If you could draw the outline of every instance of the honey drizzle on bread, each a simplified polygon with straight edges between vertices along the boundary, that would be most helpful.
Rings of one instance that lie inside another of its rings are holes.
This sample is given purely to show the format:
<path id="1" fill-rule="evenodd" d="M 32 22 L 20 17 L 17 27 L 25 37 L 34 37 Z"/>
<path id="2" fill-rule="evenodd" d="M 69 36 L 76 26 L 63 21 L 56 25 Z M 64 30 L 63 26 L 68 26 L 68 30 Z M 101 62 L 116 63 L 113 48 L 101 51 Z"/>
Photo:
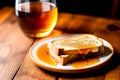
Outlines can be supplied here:
<path id="1" fill-rule="evenodd" d="M 91 48 L 98 47 L 102 45 L 102 42 L 99 40 L 98 39 L 96 36 L 89 34 L 85 34 L 83 35 L 77 36 L 63 39 L 57 40 L 52 41 L 52 44 L 59 48 L 64 48 L 66 50 L 80 49 Z"/>

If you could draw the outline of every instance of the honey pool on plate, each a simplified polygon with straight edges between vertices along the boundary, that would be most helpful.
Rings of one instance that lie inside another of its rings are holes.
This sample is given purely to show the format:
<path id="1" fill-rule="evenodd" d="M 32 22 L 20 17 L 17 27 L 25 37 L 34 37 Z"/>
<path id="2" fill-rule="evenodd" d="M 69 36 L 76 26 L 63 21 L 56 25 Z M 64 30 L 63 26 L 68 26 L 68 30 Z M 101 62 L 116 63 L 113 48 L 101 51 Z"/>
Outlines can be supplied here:
<path id="1" fill-rule="evenodd" d="M 37 51 L 37 55 L 39 59 L 46 63 L 51 65 L 56 66 L 58 62 L 52 57 L 50 56 L 48 46 L 47 48 L 47 44 L 43 44 L 42 47 L 41 45 Z M 73 68 L 80 68 L 88 66 L 96 63 L 100 61 L 98 57 L 93 57 L 95 58 L 90 58 L 88 59 L 75 61 L 70 64 Z"/>

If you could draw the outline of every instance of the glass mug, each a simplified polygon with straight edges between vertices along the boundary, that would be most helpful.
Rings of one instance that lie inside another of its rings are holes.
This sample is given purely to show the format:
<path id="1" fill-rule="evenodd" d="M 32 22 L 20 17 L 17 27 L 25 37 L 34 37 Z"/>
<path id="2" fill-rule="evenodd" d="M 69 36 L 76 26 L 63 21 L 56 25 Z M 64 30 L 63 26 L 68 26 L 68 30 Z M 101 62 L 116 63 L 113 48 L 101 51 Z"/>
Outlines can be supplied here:
<path id="1" fill-rule="evenodd" d="M 58 16 L 58 12 L 56 4 L 56 0 L 16 0 L 16 4 L 15 7 L 16 11 L 16 15 L 18 18 L 18 22 L 22 31 L 29 37 L 35 38 L 39 38 L 44 37 L 50 34 L 54 28 L 56 24 Z"/>

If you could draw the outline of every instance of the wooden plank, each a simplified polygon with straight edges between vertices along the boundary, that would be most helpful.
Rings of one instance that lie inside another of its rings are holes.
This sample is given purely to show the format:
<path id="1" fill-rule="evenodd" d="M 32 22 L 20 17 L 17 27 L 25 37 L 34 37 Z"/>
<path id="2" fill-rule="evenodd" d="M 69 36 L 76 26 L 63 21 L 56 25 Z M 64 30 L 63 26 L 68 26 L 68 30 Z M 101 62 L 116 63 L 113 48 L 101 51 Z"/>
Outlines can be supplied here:
<path id="1" fill-rule="evenodd" d="M 4 8 L 0 9 L 0 24 L 6 20 L 12 13 L 13 15 L 14 9 L 13 7 L 2 7 Z"/>
<path id="2" fill-rule="evenodd" d="M 27 54 L 22 65 L 19 70 L 17 74 L 14 79 L 15 80 L 55 80 L 56 79 L 55 75 L 52 74 L 46 71 L 45 71 L 42 69 L 38 67 L 32 62 L 30 58 L 29 53 L 27 53 Z"/>
<path id="3" fill-rule="evenodd" d="M 104 80 L 104 76 L 101 76 L 97 77 L 92 77 L 88 78 L 87 76 L 87 78 L 85 77 L 73 78 L 66 78 L 68 77 L 64 78 L 61 77 L 57 80 Z"/>
<path id="4" fill-rule="evenodd" d="M 119 80 L 120 78 L 120 66 L 116 67 L 118 68 L 112 70 L 109 72 L 108 73 L 105 77 L 105 80 Z M 114 74 L 114 75 L 113 76 L 113 74 Z"/>
<path id="5" fill-rule="evenodd" d="M 50 72 L 42 69 L 41 68 L 36 66 L 32 61 L 29 55 L 29 52 L 28 52 L 22 64 L 22 65 L 19 70 L 17 74 L 14 79 L 15 80 L 56 80 L 56 74 Z M 58 36 L 62 34 L 62 32 L 57 30 L 54 30 L 50 35 L 45 38 L 42 38 L 44 39 L 54 36 Z M 37 42 L 35 43 L 34 44 L 34 45 L 39 41 L 42 39 L 39 39 L 35 41 Z"/>
<path id="6" fill-rule="evenodd" d="M 11 8 L 10 10 L 10 14 L 9 11 L 9 7 L 8 10 L 4 10 L 9 12 L 7 13 L 9 14 L 5 13 L 5 16 L 0 19 L 1 20 L 2 20 L 1 22 L 5 21 L 4 22 L 3 24 L 0 24 L 0 80 L 12 80 L 12 79 L 14 76 L 16 72 L 20 66 L 23 60 L 26 53 L 32 44 L 33 43 L 33 39 L 30 39 L 24 36 L 22 32 L 20 30 L 16 20 L 16 16 L 12 13 L 11 12 Z M 9 19 L 6 17 L 10 17 Z M 6 20 L 7 18 L 7 22 Z"/>

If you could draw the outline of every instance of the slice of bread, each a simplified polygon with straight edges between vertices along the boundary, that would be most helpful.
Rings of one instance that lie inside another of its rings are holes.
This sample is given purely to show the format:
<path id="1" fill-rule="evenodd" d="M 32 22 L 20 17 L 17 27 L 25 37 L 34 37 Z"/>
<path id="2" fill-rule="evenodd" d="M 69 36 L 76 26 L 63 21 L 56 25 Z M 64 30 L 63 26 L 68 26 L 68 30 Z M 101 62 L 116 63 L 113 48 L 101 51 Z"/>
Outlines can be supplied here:
<path id="1" fill-rule="evenodd" d="M 104 49 L 103 51 L 103 45 L 102 41 L 97 38 L 96 36 L 89 34 L 82 34 L 84 35 L 75 36 L 68 38 L 58 40 L 54 40 L 50 42 L 48 46 L 50 51 L 50 55 L 56 59 L 59 63 L 63 65 L 68 63 L 69 62 L 81 57 L 81 55 L 88 55 L 86 54 L 92 55 L 100 53 L 100 54 L 103 53 Z"/>

